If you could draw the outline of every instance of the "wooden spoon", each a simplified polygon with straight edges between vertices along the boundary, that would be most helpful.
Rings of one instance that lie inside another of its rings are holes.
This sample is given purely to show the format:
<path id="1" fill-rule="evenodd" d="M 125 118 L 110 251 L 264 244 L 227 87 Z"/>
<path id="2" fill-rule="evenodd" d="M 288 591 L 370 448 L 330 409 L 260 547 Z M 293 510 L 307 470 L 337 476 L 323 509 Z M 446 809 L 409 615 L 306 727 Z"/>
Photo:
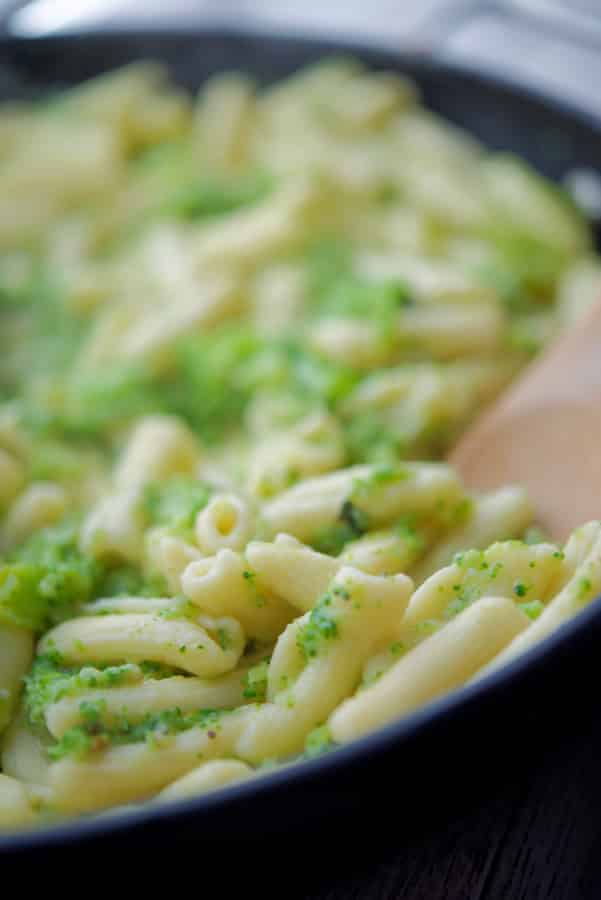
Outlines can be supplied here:
<path id="1" fill-rule="evenodd" d="M 508 484 L 521 484 L 526 488 L 534 505 L 537 521 L 552 538 L 563 541 L 572 529 L 589 520 L 601 518 L 601 300 L 574 326 L 557 339 L 544 354 L 530 365 L 523 376 L 470 428 L 450 455 L 450 461 L 459 471 L 468 486 L 473 489 L 492 489 Z"/>

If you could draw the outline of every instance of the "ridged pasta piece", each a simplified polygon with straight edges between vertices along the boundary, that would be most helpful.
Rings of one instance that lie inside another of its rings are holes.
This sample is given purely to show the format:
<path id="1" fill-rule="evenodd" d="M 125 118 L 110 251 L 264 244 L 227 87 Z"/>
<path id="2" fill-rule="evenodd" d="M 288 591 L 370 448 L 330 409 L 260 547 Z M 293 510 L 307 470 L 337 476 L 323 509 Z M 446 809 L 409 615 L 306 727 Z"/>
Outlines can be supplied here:
<path id="1" fill-rule="evenodd" d="M 402 575 L 386 578 L 369 575 L 344 566 L 331 583 L 327 593 L 310 612 L 291 623 L 278 640 L 268 671 L 268 702 L 260 707 L 245 725 L 236 744 L 235 755 L 253 763 L 269 757 L 282 757 L 300 750 L 309 731 L 324 721 L 332 711 L 357 685 L 363 664 L 379 641 L 387 634 L 392 635 L 406 606 L 412 586 L 410 579 Z"/>
<path id="2" fill-rule="evenodd" d="M 565 571 L 569 576 L 563 585 L 555 585 L 562 588 L 549 600 L 545 608 L 524 635 L 518 636 L 491 664 L 482 674 L 505 663 L 519 655 L 551 634 L 598 596 L 601 591 L 601 523 L 593 521 L 576 530 L 569 539 L 565 548 Z"/>
<path id="3" fill-rule="evenodd" d="M 139 485 L 101 498 L 86 516 L 81 526 L 79 543 L 83 552 L 100 559 L 113 559 L 136 563 L 140 561 L 143 553 L 144 523 L 141 491 Z"/>
<path id="4" fill-rule="evenodd" d="M 439 541 L 426 556 L 410 573 L 418 585 L 451 561 L 454 554 L 466 549 L 484 549 L 493 542 L 519 537 L 531 523 L 533 518 L 533 511 L 524 489 L 517 487 L 505 487 L 495 492 L 475 498 L 471 514 L 465 524 L 454 529 Z"/>
<path id="5" fill-rule="evenodd" d="M 304 612 L 308 611 L 325 591 L 341 566 L 341 562 L 330 556 L 319 553 L 289 535 L 279 533 L 273 542 L 252 541 L 246 548 L 246 558 L 256 577 L 255 581 L 257 589 L 262 593 L 266 591 L 280 597 L 292 606 Z"/>
<path id="6" fill-rule="evenodd" d="M 546 603 L 565 575 L 565 566 L 562 555 L 553 544 L 528 545 L 519 541 L 495 543 L 484 551 L 469 551 L 458 555 L 453 563 L 430 576 L 413 595 L 397 634 L 397 639 L 406 649 L 421 641 L 428 635 L 430 626 L 443 622 L 480 597 L 490 595 L 512 598 L 513 602 Z"/>
<path id="7" fill-rule="evenodd" d="M 122 613 L 124 614 L 83 617 L 67 621 L 47 632 L 40 643 L 39 652 L 56 651 L 68 663 L 81 664 L 90 662 L 109 663 L 122 660 L 134 662 L 149 660 L 170 665 L 199 676 L 217 676 L 234 668 L 242 653 L 244 645 L 243 633 L 238 622 L 230 618 L 211 619 L 199 616 L 200 625 L 195 621 L 168 618 L 142 613 Z"/>
<path id="8" fill-rule="evenodd" d="M 18 699 L 22 684 L 22 680 L 32 663 L 34 642 L 32 633 L 28 630 L 7 624 L 0 623 L 0 734 L 10 721 Z"/>
<path id="9" fill-rule="evenodd" d="M 436 516 L 460 503 L 466 497 L 455 472 L 444 464 L 408 463 L 397 467 L 356 466 L 313 479 L 309 479 L 281 494 L 263 506 L 262 516 L 268 530 L 272 533 L 284 532 L 303 540 L 310 540 L 323 529 L 338 522 L 344 502 L 350 501 L 367 516 L 371 527 L 387 524 L 400 515 Z"/>
<path id="10" fill-rule="evenodd" d="M 163 480 L 175 475 L 192 475 L 197 468 L 200 457 L 200 448 L 196 439 L 188 427 L 180 420 L 173 416 L 154 415 L 145 417 L 138 422 L 129 437 L 114 474 L 115 485 L 118 489 L 129 490 L 146 482 Z"/>
<path id="11" fill-rule="evenodd" d="M 75 696 L 66 696 L 45 708 L 45 721 L 50 733 L 59 739 L 67 730 L 80 724 L 84 720 L 81 703 L 93 703 L 100 710 L 99 720 L 109 726 L 119 721 L 120 717 L 126 716 L 128 721 L 139 721 L 147 715 L 174 708 L 186 713 L 201 709 L 231 709 L 244 703 L 244 679 L 249 667 L 242 667 L 217 677 L 204 679 L 191 676 L 175 676 L 158 679 L 147 679 L 134 684 L 101 689 L 83 690 Z"/>
<path id="12" fill-rule="evenodd" d="M 163 801 L 188 798 L 201 795 L 223 787 L 229 784 L 243 780 L 252 776 L 254 772 L 251 767 L 239 760 L 233 759 L 223 759 L 205 762 L 192 771 L 171 783 L 158 794 L 156 800 Z"/>
<path id="13" fill-rule="evenodd" d="M 327 725 L 334 740 L 343 744 L 398 717 L 406 715 L 426 703 L 460 686 L 513 639 L 528 627 L 529 619 L 510 599 L 499 597 L 483 597 L 397 662 L 373 684 L 342 704 L 330 717 Z"/>
<path id="14" fill-rule="evenodd" d="M 84 760 L 66 758 L 52 764 L 49 769 L 50 801 L 63 810 L 70 812 L 83 812 L 148 798 L 175 780 L 183 776 L 198 766 L 201 761 L 234 756 L 233 747 L 246 719 L 255 713 L 253 707 L 243 707 L 221 717 L 217 723 L 202 727 L 196 727 L 174 735 L 165 735 L 151 745 L 146 742 L 112 747 Z"/>
<path id="15" fill-rule="evenodd" d="M 371 532 L 361 538 L 347 543 L 339 558 L 344 563 L 375 575 L 388 575 L 402 572 L 409 573 L 414 563 L 423 553 L 436 534 L 436 529 L 425 526 L 419 528 L 419 535 L 413 535 L 410 530 L 405 534 L 401 531 L 395 532 L 386 530 Z"/>
<path id="16" fill-rule="evenodd" d="M 261 640 L 273 640 L 293 617 L 294 611 L 285 599 L 264 585 L 256 583 L 253 571 L 247 564 L 243 556 L 229 549 L 222 549 L 214 556 L 193 562 L 185 569 L 180 583 L 184 593 L 198 608 L 215 615 L 230 615 L 240 622 L 247 636 Z"/>

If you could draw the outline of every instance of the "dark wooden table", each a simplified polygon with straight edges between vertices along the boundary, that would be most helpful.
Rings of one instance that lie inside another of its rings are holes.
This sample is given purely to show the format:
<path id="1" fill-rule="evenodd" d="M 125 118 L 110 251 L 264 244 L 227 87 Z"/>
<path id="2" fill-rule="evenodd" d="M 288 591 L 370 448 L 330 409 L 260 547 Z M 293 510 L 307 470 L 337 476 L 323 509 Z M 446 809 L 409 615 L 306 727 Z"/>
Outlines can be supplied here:
<path id="1" fill-rule="evenodd" d="M 361 836 L 341 849 L 325 848 L 325 857 L 294 895 L 310 900 L 582 900 L 601 898 L 601 714 L 593 711 L 575 732 L 558 739 L 554 747 L 538 753 L 536 759 L 520 757 L 520 740 L 516 734 L 514 766 L 509 778 L 497 764 L 498 786 L 492 795 L 470 802 L 468 809 L 431 829 L 426 828 L 410 839 L 396 840 L 394 833 L 370 841 L 368 822 Z M 565 698 L 558 698 L 558 729 L 562 718 L 562 704 L 571 702 L 567 691 Z"/>

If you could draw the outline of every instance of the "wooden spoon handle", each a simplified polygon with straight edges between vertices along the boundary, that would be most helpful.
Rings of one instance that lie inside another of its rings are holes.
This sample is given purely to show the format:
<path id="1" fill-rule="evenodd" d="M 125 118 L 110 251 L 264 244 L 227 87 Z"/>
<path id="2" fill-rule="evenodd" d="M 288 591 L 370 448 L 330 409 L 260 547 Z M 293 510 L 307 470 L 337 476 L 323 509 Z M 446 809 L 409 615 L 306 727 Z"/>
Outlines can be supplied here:
<path id="1" fill-rule="evenodd" d="M 490 411 L 484 414 L 460 442 L 449 459 L 460 471 L 468 486 L 474 489 L 490 489 L 509 483 L 521 483 L 527 488 L 535 506 L 538 522 L 556 539 L 563 540 L 571 530 L 589 519 L 601 518 L 601 301 L 579 324 L 557 340 L 527 371 Z"/>

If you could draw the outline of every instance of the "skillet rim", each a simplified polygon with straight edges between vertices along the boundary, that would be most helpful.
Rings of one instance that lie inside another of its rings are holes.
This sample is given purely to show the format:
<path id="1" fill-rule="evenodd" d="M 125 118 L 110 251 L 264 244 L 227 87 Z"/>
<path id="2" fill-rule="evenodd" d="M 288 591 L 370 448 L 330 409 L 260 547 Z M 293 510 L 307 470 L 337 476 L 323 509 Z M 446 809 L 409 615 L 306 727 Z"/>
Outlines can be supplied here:
<path id="1" fill-rule="evenodd" d="M 461 727 L 461 718 L 473 717 L 479 707 L 490 707 L 527 675 L 534 676 L 549 667 L 554 661 L 567 662 L 558 650 L 575 652 L 593 625 L 601 633 L 601 593 L 578 613 L 545 639 L 515 659 L 472 684 L 460 688 L 399 720 L 391 722 L 356 740 L 318 758 L 296 762 L 201 796 L 131 809 L 116 808 L 86 819 L 73 819 L 0 835 L 0 859 L 33 851 L 42 851 L 67 845 L 89 847 L 95 839 L 139 834 L 148 823 L 160 826 L 189 818 L 209 818 L 213 810 L 230 808 L 238 801 L 248 801 L 281 791 L 287 784 L 323 780 L 340 767 L 352 768 L 363 763 L 372 764 L 394 747 L 399 749 L 415 740 L 429 740 L 429 733 L 457 718 L 456 727 Z M 133 41 L 162 41 L 180 38 L 203 41 L 212 37 L 262 41 L 282 46 L 292 44 L 323 56 L 336 52 L 358 56 L 370 66 L 391 66 L 402 72 L 406 66 L 419 75 L 431 73 L 467 79 L 475 85 L 500 90 L 513 99 L 536 104 L 585 128 L 601 141 L 601 116 L 570 101 L 563 100 L 538 87 L 526 86 L 520 79 L 479 70 L 476 66 L 438 59 L 415 48 L 397 50 L 389 46 L 337 37 L 316 35 L 256 27 L 237 28 L 218 25 L 198 28 L 99 30 L 33 38 L 0 34 L 0 55 L 7 48 L 14 52 L 34 46 L 66 47 L 78 40 L 100 44 L 107 41 L 125 45 Z"/>

